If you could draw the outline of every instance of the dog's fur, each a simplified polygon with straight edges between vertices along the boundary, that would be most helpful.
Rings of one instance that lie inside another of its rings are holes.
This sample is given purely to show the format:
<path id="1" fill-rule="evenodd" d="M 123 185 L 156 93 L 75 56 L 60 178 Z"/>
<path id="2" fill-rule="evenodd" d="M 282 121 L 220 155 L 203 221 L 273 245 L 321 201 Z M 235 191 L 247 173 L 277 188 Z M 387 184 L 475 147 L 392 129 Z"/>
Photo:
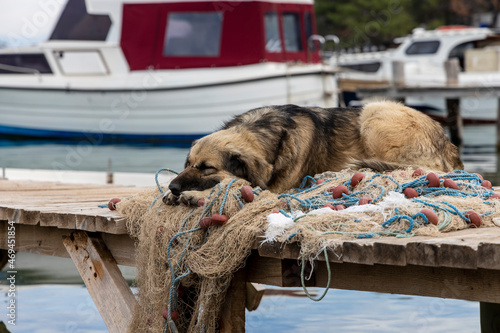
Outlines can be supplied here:
<path id="1" fill-rule="evenodd" d="M 411 165 L 444 172 L 463 168 L 457 149 L 450 141 L 439 124 L 420 112 L 396 103 L 387 101 L 368 104 L 362 108 L 334 108 L 328 109 L 290 105 L 256 108 L 236 117 L 224 125 L 222 129 L 200 139 L 194 143 L 186 160 L 185 169 L 170 184 L 171 193 L 166 197 L 166 201 L 172 203 L 182 202 L 193 205 L 201 198 L 207 195 L 207 190 L 226 178 L 240 177 L 248 180 L 252 185 L 280 193 L 298 186 L 306 175 L 313 175 L 326 171 L 339 171 L 347 167 L 368 168 L 381 172 Z"/>

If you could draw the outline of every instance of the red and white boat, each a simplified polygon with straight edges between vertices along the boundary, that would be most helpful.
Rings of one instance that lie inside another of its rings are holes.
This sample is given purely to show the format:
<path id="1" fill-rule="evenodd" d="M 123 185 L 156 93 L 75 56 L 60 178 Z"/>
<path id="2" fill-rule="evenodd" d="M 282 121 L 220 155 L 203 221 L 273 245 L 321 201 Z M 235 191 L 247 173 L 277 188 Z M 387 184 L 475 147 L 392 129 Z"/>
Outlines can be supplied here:
<path id="1" fill-rule="evenodd" d="M 146 2 L 122 0 L 69 0 L 61 15 L 49 40 L 36 46 L 0 50 L 0 134 L 50 138 L 91 139 L 94 143 L 109 140 L 154 140 L 190 141 L 213 131 L 233 115 L 264 105 L 292 103 L 303 105 L 337 106 L 336 83 L 328 65 L 323 64 L 318 49 L 313 50 L 309 46 L 315 32 L 315 22 L 313 0 L 209 1 L 150 0 Z"/>

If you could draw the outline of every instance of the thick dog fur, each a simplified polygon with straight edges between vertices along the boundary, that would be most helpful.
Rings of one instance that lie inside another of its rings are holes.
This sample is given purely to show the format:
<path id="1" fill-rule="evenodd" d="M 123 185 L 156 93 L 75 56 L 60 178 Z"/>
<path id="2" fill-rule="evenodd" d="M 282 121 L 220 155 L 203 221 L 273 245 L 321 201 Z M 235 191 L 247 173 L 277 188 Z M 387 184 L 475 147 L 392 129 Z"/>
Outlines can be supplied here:
<path id="1" fill-rule="evenodd" d="M 195 204 L 199 198 L 206 196 L 208 190 L 225 178 L 239 177 L 248 180 L 252 185 L 280 193 L 298 186 L 306 175 L 313 175 L 326 171 L 339 171 L 348 167 L 359 168 L 370 168 L 378 172 L 389 171 L 400 167 L 412 165 L 439 171 L 449 171 L 463 168 L 457 149 L 450 141 L 439 124 L 420 112 L 393 102 L 384 101 L 368 104 L 362 108 L 334 108 L 328 109 L 290 105 L 256 108 L 236 117 L 224 125 L 221 130 L 204 137 L 194 143 L 186 160 L 185 169 L 170 184 L 171 193 L 164 199 L 171 203 L 183 202 L 187 204 Z"/>

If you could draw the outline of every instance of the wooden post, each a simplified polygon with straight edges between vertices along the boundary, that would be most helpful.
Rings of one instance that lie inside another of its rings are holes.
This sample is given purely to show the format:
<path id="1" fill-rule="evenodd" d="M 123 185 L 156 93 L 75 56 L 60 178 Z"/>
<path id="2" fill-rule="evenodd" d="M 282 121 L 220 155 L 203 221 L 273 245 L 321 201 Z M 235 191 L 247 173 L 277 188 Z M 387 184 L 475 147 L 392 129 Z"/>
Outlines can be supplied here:
<path id="1" fill-rule="evenodd" d="M 446 99 L 447 113 L 447 124 L 449 128 L 451 141 L 461 150 L 462 146 L 463 130 L 463 124 L 462 119 L 460 113 L 460 99 Z M 460 69 L 459 62 L 457 58 L 447 59 L 444 64 L 446 75 L 446 85 L 451 86 L 458 85 L 458 76 Z"/>
<path id="2" fill-rule="evenodd" d="M 245 332 L 245 318 L 246 296 L 246 288 L 247 272 L 246 268 L 242 268 L 235 273 L 230 286 L 227 292 L 225 301 L 224 302 L 221 315 L 222 325 L 220 332 L 227 333 L 241 333 Z"/>
<path id="3" fill-rule="evenodd" d="M 500 99 L 498 99 L 497 103 L 497 114 L 496 133 L 496 146 L 498 155 L 500 156 Z M 496 160 L 499 161 L 500 161 L 500 160 Z"/>
<path id="4" fill-rule="evenodd" d="M 460 71 L 460 69 L 459 60 L 456 58 L 452 58 L 447 60 L 444 64 L 446 76 L 446 83 L 448 86 L 453 85 L 458 85 L 458 75 Z"/>
<path id="5" fill-rule="evenodd" d="M 494 303 L 480 302 L 480 313 L 481 333 L 492 333 L 499 332 L 500 324 L 500 304 Z"/>
<path id="6" fill-rule="evenodd" d="M 123 277 L 119 269 L 115 260 L 102 240 L 95 238 L 90 238 L 85 231 L 77 231 L 68 236 L 63 237 L 63 243 L 79 272 L 105 323 L 109 331 L 119 333 L 127 331 L 128 324 L 132 318 L 133 310 L 137 302 L 127 283 Z"/>
<path id="7" fill-rule="evenodd" d="M 400 88 L 404 87 L 406 83 L 405 80 L 405 63 L 401 61 L 393 61 L 392 64 L 392 70 L 393 84 L 396 88 Z M 394 100 L 400 102 L 404 104 L 405 100 L 404 96 L 399 98 L 395 98 Z"/>
<path id="8" fill-rule="evenodd" d="M 404 62 L 400 61 L 393 61 L 392 64 L 392 68 L 393 82 L 396 87 L 401 87 L 405 85 L 405 66 Z"/>
<path id="9" fill-rule="evenodd" d="M 446 99 L 447 115 L 447 125 L 449 129 L 451 142 L 457 146 L 460 152 L 462 148 L 463 138 L 463 124 L 462 119 L 460 113 L 460 99 Z"/>

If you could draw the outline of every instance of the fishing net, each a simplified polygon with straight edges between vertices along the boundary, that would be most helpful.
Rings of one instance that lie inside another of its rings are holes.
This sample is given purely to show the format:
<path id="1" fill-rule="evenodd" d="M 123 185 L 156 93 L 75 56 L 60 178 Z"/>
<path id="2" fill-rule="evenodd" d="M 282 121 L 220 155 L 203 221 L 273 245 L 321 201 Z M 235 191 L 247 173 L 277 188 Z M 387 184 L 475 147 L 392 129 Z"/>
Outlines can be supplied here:
<path id="1" fill-rule="evenodd" d="M 242 188 L 249 188 L 245 180 L 232 180 L 221 183 L 214 188 L 202 207 L 170 206 L 162 203 L 164 188 L 159 185 L 122 201 L 117 205 L 119 213 L 127 218 L 127 226 L 131 235 L 137 240 L 136 248 L 138 303 L 128 332 L 215 332 L 220 327 L 219 318 L 220 310 L 234 272 L 243 266 L 258 236 L 265 236 L 265 242 L 299 242 L 301 249 L 301 257 L 311 261 L 328 248 L 333 248 L 344 240 L 371 237 L 410 237 L 416 235 L 437 236 L 444 232 L 474 227 L 490 227 L 500 223 L 499 200 L 487 181 L 483 182 L 479 175 L 459 170 L 449 174 L 437 173 L 438 183 L 433 186 L 426 173 L 421 175 L 411 168 L 386 174 L 378 174 L 368 170 L 332 172 L 305 178 L 301 187 L 284 194 L 273 193 L 256 188 L 252 189 L 254 200 L 242 195 Z M 227 216 L 227 222 L 220 226 L 208 217 Z M 418 196 L 409 199 L 406 195 L 412 196 L 408 189 L 413 189 Z M 206 221 L 213 222 L 207 228 Z"/>

